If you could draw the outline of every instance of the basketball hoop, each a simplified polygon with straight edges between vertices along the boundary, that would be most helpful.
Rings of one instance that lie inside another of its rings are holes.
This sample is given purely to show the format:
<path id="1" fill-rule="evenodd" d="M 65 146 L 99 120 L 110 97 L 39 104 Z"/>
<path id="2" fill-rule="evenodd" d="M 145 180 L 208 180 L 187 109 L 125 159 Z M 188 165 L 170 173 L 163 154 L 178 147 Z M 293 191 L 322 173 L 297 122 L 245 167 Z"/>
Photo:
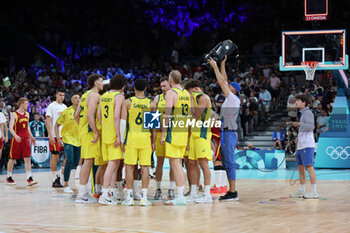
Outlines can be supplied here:
<path id="1" fill-rule="evenodd" d="M 301 62 L 302 65 L 304 69 L 306 76 L 306 80 L 313 80 L 314 78 L 315 71 L 319 63 L 320 62 L 314 61 L 308 61 L 304 62 Z"/>

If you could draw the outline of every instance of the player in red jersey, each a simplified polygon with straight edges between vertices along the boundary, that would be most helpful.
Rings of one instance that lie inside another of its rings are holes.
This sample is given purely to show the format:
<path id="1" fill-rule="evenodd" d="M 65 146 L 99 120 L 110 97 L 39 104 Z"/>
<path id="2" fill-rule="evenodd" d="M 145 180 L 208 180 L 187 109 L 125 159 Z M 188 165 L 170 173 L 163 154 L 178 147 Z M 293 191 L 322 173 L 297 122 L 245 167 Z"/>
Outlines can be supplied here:
<path id="1" fill-rule="evenodd" d="M 9 159 L 7 167 L 7 177 L 6 181 L 7 185 L 14 185 L 16 184 L 12 177 L 12 172 L 15 160 L 23 158 L 25 163 L 25 168 L 27 179 L 27 185 L 29 186 L 37 184 L 37 182 L 33 180 L 31 173 L 31 160 L 30 156 L 31 152 L 30 140 L 35 146 L 35 140 L 33 136 L 29 127 L 29 113 L 25 111 L 28 107 L 28 99 L 24 98 L 20 98 L 18 102 L 19 108 L 15 112 L 11 113 L 11 118 L 10 122 L 9 129 L 12 135 L 10 147 Z"/>
<path id="2" fill-rule="evenodd" d="M 226 193 L 227 191 L 227 186 L 226 182 L 227 178 L 226 172 L 223 166 L 221 158 L 221 149 L 220 151 L 221 143 L 221 129 L 218 127 L 213 126 L 215 127 L 212 127 L 212 148 L 214 152 L 215 152 L 213 157 L 214 171 L 214 175 L 215 179 L 214 186 L 210 191 L 210 193 L 213 193 L 217 194 Z"/>

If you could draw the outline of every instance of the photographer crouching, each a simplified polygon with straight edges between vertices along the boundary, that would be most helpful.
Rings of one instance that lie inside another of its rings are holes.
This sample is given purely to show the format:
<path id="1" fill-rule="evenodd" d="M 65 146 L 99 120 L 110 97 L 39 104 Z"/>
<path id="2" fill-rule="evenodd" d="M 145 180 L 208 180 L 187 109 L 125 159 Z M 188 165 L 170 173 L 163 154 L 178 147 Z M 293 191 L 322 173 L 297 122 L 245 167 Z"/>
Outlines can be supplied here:
<path id="1" fill-rule="evenodd" d="M 224 102 L 221 107 L 221 118 L 223 119 L 221 137 L 221 144 L 223 152 L 222 159 L 223 164 L 226 170 L 229 183 L 230 187 L 227 193 L 219 198 L 219 201 L 233 201 L 239 199 L 238 194 L 235 188 L 236 174 L 236 170 L 234 158 L 234 153 L 236 146 L 238 142 L 237 125 L 236 121 L 239 113 L 240 103 L 239 92 L 241 89 L 240 85 L 236 82 L 232 82 L 228 85 L 228 81 L 225 68 L 225 62 L 228 56 L 225 56 L 225 59 L 221 62 L 220 69 L 218 68 L 217 63 L 214 59 L 210 58 L 207 60 L 210 65 L 214 70 L 217 80 L 221 88 L 224 93 L 226 98 Z"/>

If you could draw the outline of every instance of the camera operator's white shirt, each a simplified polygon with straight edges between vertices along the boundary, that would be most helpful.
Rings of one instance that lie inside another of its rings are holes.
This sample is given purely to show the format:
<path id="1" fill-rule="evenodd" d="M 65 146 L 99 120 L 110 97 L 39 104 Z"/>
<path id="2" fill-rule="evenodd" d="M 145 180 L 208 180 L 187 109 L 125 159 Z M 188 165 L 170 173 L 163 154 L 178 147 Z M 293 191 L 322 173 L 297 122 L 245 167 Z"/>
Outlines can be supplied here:
<path id="1" fill-rule="evenodd" d="M 315 148 L 315 142 L 313 134 L 314 126 L 314 116 L 312 112 L 307 108 L 309 107 L 305 108 L 301 111 L 301 115 L 299 128 L 298 137 L 297 150 L 299 150 L 307 148 Z"/>

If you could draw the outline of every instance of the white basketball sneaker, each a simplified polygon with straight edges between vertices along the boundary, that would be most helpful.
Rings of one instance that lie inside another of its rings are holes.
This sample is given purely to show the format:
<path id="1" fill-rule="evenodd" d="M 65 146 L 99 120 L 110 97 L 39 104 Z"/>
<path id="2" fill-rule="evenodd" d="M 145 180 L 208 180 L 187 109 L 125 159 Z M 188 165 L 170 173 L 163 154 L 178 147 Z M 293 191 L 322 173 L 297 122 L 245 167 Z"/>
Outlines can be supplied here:
<path id="1" fill-rule="evenodd" d="M 291 194 L 290 195 L 291 198 L 304 198 L 305 192 L 303 192 L 299 190 L 298 191 Z"/>
<path id="2" fill-rule="evenodd" d="M 319 197 L 318 193 L 316 192 L 312 192 L 312 191 L 304 195 L 304 198 L 307 199 L 318 199 Z"/>

